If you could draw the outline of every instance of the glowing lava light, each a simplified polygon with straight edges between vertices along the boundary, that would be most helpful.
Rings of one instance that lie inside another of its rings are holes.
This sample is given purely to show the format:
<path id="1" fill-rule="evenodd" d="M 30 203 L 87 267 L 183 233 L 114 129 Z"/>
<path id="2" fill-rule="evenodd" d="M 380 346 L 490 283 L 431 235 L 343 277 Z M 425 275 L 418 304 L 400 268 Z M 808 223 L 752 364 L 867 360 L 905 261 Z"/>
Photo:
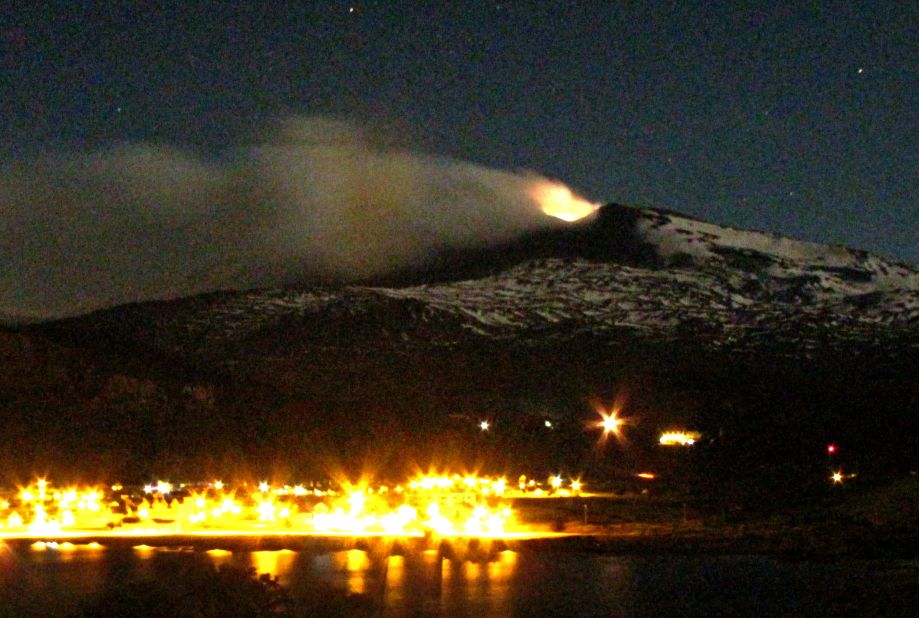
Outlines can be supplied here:
<path id="1" fill-rule="evenodd" d="M 577 221 L 593 213 L 599 208 L 599 204 L 589 202 L 573 194 L 570 189 L 563 184 L 549 181 L 543 181 L 531 188 L 530 193 L 533 198 L 539 205 L 542 211 L 547 215 L 569 222 Z"/>

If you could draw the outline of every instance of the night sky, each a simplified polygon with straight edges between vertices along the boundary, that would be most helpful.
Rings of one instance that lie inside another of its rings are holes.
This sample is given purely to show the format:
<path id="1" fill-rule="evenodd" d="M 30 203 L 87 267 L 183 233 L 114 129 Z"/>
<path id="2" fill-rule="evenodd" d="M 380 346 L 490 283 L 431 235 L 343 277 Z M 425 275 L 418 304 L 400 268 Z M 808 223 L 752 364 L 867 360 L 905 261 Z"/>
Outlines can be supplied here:
<path id="1" fill-rule="evenodd" d="M 530 169 L 561 179 L 591 199 L 674 209 L 715 222 L 866 249 L 918 264 L 919 256 L 919 2 L 841 2 L 740 4 L 713 9 L 706 3 L 409 3 L 353 2 L 245 3 L 257 9 L 190 3 L 162 3 L 172 8 L 120 9 L 98 2 L 20 3 L 21 8 L 3 9 L 0 91 L 0 147 L 5 158 L 19 158 L 42 151 L 104 148 L 127 142 L 173 144 L 210 157 L 253 138 L 252 126 L 287 115 L 326 115 L 358 121 L 397 145 L 502 169 Z"/>

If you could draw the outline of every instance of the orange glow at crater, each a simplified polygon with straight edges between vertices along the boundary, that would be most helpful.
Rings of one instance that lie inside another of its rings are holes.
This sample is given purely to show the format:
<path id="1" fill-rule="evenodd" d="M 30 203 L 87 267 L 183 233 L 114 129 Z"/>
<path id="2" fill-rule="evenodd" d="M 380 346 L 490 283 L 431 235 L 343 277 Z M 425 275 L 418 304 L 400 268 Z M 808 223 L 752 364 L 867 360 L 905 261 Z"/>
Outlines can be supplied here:
<path id="1" fill-rule="evenodd" d="M 591 214 L 599 208 L 599 204 L 592 203 L 577 196 L 567 187 L 560 183 L 544 181 L 532 186 L 530 194 L 545 214 L 568 222 L 574 222 Z"/>

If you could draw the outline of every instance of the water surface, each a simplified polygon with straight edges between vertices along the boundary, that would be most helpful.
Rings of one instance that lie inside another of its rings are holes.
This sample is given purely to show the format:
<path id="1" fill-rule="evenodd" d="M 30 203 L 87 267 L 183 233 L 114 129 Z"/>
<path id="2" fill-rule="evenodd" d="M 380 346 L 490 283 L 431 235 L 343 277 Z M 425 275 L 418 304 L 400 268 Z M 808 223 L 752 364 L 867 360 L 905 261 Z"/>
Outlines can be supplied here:
<path id="1" fill-rule="evenodd" d="M 59 546 L 55 548 L 4 548 L 0 554 L 0 616 L 65 616 L 95 594 L 130 577 L 154 573 L 159 563 L 201 563 L 255 568 L 258 573 L 270 573 L 305 607 L 316 598 L 316 590 L 331 590 L 343 596 L 353 594 L 385 616 L 439 615 L 444 616 L 768 616 L 858 614 L 883 612 L 895 616 L 919 603 L 919 561 L 796 562 L 763 556 L 616 556 L 580 552 L 504 551 L 474 560 L 458 557 L 448 558 L 433 549 L 389 556 L 357 549 L 321 553 L 289 550 L 247 551 Z"/>

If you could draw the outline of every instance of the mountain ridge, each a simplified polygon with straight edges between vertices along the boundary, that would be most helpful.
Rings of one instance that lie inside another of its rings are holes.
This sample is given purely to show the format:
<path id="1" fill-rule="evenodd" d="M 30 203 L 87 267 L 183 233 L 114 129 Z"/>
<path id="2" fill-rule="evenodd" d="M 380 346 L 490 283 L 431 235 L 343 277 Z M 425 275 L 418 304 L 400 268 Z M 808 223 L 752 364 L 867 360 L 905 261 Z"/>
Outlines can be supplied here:
<path id="1" fill-rule="evenodd" d="M 338 456 L 386 462 L 443 463 L 443 457 L 513 470 L 513 454 L 544 466 L 607 467 L 585 443 L 584 421 L 596 403 L 625 399 L 627 413 L 643 419 L 621 464 L 654 454 L 654 429 L 688 425 L 714 436 L 755 475 L 760 464 L 752 455 L 796 461 L 823 439 L 860 444 L 888 466 L 905 466 L 918 444 L 914 411 L 919 403 L 919 271 L 862 252 L 720 227 L 660 211 L 612 205 L 573 225 L 535 232 L 508 244 L 437 257 L 428 267 L 387 280 L 335 285 L 304 282 L 274 289 L 214 292 L 181 299 L 135 303 L 62 320 L 9 328 L 8 361 L 1 372 L 0 405 L 0 436 L 28 444 L 33 462 L 79 454 L 89 465 L 101 456 L 87 450 L 94 443 L 103 445 L 102 466 L 128 469 L 215 465 L 214 461 L 278 462 L 309 467 Z M 513 430 L 487 441 L 455 419 L 487 418 Z M 767 453 L 746 438 L 750 431 L 790 442 Z M 54 392 L 21 377 L 22 371 L 49 376 Z M 73 422 L 88 435 L 74 437 Z"/>
<path id="2" fill-rule="evenodd" d="M 919 271 L 863 252 L 722 227 L 662 211 L 607 205 L 592 218 L 565 228 L 533 232 L 505 245 L 434 257 L 425 270 L 392 275 L 380 281 L 343 285 L 289 285 L 284 288 L 210 293 L 186 299 L 135 304 L 35 327 L 39 331 L 65 333 L 71 325 L 81 324 L 98 333 L 126 320 L 150 338 L 149 343 L 171 340 L 165 347 L 183 354 L 199 355 L 216 346 L 218 356 L 233 342 L 258 336 L 280 323 L 314 322 L 316 343 L 332 322 L 360 324 L 365 331 L 377 321 L 381 338 L 426 339 L 436 345 L 449 345 L 467 335 L 538 343 L 541 338 L 566 336 L 565 332 L 590 332 L 601 338 L 612 331 L 630 330 L 639 335 L 667 339 L 694 337 L 720 348 L 771 337 L 789 344 L 798 338 L 802 352 L 821 343 L 851 341 L 876 344 L 891 334 L 915 336 L 919 328 Z M 181 336 L 198 342 L 182 352 Z M 327 343 L 332 346 L 338 337 L 329 335 Z"/>

